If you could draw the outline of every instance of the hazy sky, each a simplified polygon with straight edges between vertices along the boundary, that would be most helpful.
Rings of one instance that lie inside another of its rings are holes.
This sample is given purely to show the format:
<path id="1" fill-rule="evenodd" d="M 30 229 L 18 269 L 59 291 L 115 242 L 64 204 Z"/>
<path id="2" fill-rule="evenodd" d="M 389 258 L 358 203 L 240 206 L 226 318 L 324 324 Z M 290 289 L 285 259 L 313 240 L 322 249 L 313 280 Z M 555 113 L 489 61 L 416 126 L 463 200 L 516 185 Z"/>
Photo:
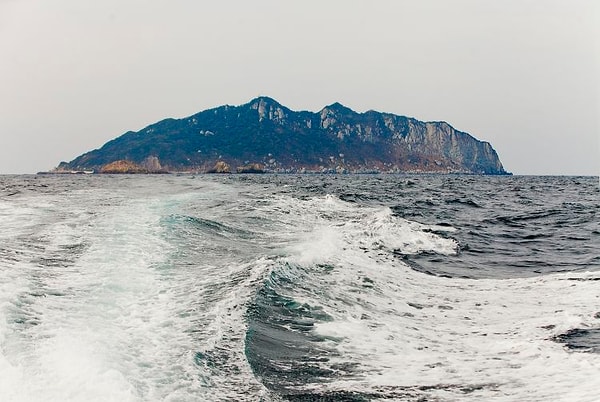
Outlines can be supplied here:
<path id="1" fill-rule="evenodd" d="M 184 117 L 221 104 L 239 105 L 259 95 L 269 95 L 292 109 L 317 111 L 336 100 L 359 112 L 373 109 L 428 120 L 442 120 L 494 145 L 506 169 L 517 174 L 599 174 L 600 165 L 600 1 L 594 0 L 305 0 L 301 1 L 249 0 L 0 0 L 0 173 L 32 173 L 53 168 L 62 160 L 68 161 L 130 130 L 138 130 L 165 117 Z"/>

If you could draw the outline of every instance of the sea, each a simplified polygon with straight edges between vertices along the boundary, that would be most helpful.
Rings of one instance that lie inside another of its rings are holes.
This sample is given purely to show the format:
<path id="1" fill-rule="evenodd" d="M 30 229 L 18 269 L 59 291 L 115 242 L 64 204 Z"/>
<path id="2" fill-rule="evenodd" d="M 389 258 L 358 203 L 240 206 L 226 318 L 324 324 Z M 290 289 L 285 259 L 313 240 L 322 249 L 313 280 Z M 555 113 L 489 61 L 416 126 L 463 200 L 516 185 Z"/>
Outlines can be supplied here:
<path id="1" fill-rule="evenodd" d="M 38 175 L 0 176 L 0 400 L 4 402 L 139 401 L 600 401 L 600 195 L 598 177 L 475 176 L 443 175 Z"/>

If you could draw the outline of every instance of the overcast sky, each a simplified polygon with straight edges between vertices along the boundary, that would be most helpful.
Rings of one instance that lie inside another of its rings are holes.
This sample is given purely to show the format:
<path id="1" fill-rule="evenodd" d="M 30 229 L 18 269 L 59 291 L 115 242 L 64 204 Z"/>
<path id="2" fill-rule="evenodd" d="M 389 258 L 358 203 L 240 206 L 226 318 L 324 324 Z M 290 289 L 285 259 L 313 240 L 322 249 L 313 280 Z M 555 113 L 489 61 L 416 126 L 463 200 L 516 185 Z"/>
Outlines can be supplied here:
<path id="1" fill-rule="evenodd" d="M 428 120 L 442 120 L 494 145 L 506 169 L 517 174 L 599 174 L 600 165 L 600 0 L 305 0 L 299 1 L 249 0 L 0 0 L 0 173 L 31 173 L 50 169 L 131 130 L 137 130 L 166 117 L 181 118 L 221 104 L 239 105 L 259 95 L 270 96 L 292 109 L 316 111 L 336 101 L 360 112 L 372 109 Z"/>

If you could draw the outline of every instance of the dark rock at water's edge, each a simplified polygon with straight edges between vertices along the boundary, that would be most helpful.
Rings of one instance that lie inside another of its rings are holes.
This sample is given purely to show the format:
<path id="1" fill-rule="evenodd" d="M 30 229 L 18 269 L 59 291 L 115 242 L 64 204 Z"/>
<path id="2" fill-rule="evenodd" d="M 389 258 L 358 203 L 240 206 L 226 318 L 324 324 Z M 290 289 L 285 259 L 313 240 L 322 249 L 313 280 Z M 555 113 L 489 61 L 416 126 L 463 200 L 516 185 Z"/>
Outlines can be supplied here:
<path id="1" fill-rule="evenodd" d="M 554 341 L 562 343 L 570 350 L 577 351 L 595 353 L 600 353 L 600 328 L 575 328 L 558 335 L 553 338 Z"/>
<path id="2" fill-rule="evenodd" d="M 252 163 L 247 165 L 239 166 L 237 168 L 237 173 L 255 173 L 253 174 L 261 173 L 265 173 L 264 167 L 262 164 L 258 163 Z"/>
<path id="3" fill-rule="evenodd" d="M 307 172 L 330 173 L 426 173 L 507 174 L 492 146 L 456 129 L 444 122 L 423 122 L 412 118 L 373 111 L 358 113 L 338 103 L 327 106 L 317 113 L 303 111 L 295 112 L 267 97 L 260 97 L 240 106 L 222 106 L 204 111 L 183 119 L 167 119 L 151 125 L 137 132 L 128 132 L 97 149 L 86 153 L 69 162 L 62 162 L 52 173 L 101 171 L 117 161 L 125 161 L 140 167 L 148 173 L 175 172 L 303 173 Z"/>

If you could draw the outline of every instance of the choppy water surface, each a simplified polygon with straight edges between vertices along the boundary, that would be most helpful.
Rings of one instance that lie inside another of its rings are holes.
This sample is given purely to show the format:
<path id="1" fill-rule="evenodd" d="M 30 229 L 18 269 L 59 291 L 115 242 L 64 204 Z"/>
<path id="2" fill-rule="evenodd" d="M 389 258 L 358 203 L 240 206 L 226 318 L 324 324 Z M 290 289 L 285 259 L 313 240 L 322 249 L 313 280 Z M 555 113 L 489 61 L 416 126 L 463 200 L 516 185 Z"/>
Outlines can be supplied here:
<path id="1" fill-rule="evenodd" d="M 600 401 L 600 197 L 597 178 L 563 177 L 373 176 L 0 176 L 0 401 L 464 401 Z"/>

